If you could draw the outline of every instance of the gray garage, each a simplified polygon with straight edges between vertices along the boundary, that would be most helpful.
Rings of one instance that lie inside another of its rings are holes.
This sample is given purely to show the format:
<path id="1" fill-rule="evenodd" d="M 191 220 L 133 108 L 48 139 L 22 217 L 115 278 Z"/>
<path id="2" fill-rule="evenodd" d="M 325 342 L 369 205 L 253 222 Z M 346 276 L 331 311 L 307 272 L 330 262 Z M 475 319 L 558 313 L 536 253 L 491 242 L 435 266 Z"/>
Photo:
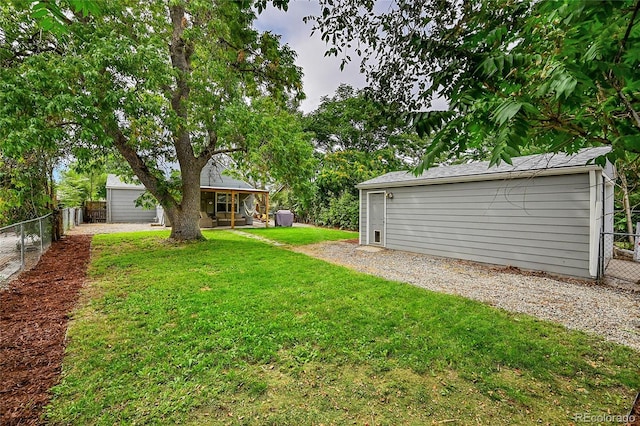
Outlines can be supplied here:
<path id="1" fill-rule="evenodd" d="M 360 196 L 360 244 L 515 267 L 585 278 L 597 278 L 599 256 L 611 257 L 611 246 L 600 249 L 600 233 L 613 230 L 613 168 L 609 163 L 605 169 L 589 161 L 608 152 L 607 147 L 586 149 L 572 155 L 550 154 L 513 158 L 513 165 L 503 164 L 489 168 L 487 162 L 435 167 L 418 176 L 405 172 L 392 172 L 359 184 Z"/>
<path id="2" fill-rule="evenodd" d="M 151 223 L 156 221 L 156 209 L 150 210 L 135 206 L 135 200 L 146 191 L 144 185 L 137 185 L 123 182 L 117 176 L 110 174 L 107 178 L 106 191 L 107 189 L 107 217 L 106 221 L 109 223 Z"/>

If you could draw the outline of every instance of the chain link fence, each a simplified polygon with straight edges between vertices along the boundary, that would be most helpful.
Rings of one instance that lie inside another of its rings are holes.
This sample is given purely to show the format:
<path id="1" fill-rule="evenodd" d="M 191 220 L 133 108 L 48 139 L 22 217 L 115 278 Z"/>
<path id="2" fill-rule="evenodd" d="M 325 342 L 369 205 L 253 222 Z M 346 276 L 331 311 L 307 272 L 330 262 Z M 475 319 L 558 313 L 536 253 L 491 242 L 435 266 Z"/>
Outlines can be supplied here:
<path id="1" fill-rule="evenodd" d="M 53 223 L 53 216 L 50 214 L 36 219 L 22 222 L 5 227 L 0 228 L 0 285 L 4 284 L 15 274 L 24 269 L 31 268 L 37 263 L 41 255 L 51 246 Z"/>
<path id="2" fill-rule="evenodd" d="M 605 258 L 601 258 L 601 273 L 605 279 L 612 278 L 635 284 L 640 284 L 640 223 L 636 223 L 636 234 L 617 232 L 608 232 L 602 233 L 602 245 L 604 252 L 610 254 Z"/>
<path id="3" fill-rule="evenodd" d="M 21 222 L 0 228 L 0 287 L 4 287 L 9 281 L 13 277 L 22 270 L 29 269 L 36 265 L 42 255 L 50 246 L 53 239 L 54 217 L 51 213 L 36 219 Z M 61 219 L 61 226 L 64 233 L 82 222 L 82 208 L 65 208 L 60 211 Z"/>

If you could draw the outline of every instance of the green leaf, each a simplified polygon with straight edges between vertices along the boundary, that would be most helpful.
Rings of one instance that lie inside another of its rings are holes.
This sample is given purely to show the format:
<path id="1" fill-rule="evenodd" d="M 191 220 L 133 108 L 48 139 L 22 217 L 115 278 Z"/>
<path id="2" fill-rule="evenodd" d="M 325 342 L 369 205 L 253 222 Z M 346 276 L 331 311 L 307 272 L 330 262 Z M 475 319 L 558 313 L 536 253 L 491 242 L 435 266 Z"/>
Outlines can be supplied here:
<path id="1" fill-rule="evenodd" d="M 516 101 L 511 99 L 506 99 L 496 108 L 494 112 L 492 117 L 495 122 L 500 126 L 511 119 L 520 111 L 522 107 L 522 103 Z"/>

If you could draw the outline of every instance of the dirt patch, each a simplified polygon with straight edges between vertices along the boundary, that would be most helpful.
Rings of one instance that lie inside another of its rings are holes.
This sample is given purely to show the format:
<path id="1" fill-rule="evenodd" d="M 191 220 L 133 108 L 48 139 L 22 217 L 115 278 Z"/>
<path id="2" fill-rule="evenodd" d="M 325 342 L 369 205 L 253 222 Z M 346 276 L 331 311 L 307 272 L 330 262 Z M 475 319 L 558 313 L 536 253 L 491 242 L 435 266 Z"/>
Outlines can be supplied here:
<path id="1" fill-rule="evenodd" d="M 0 403 L 0 425 L 37 425 L 42 423 L 40 419 L 43 408 L 50 399 L 49 389 L 58 382 L 64 353 L 65 339 L 69 314 L 78 299 L 79 291 L 85 280 L 90 253 L 91 235 L 73 235 L 53 244 L 40 260 L 34 269 L 25 272 L 12 282 L 9 288 L 0 292 L 0 330 Z"/>

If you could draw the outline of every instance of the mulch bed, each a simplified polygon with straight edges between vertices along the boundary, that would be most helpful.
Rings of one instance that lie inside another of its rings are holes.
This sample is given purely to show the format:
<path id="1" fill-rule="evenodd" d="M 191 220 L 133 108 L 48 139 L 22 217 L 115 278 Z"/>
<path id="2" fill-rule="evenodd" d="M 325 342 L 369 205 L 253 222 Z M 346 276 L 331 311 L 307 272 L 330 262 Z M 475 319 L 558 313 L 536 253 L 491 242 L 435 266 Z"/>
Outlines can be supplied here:
<path id="1" fill-rule="evenodd" d="M 41 417 L 43 408 L 50 399 L 50 388 L 59 382 L 65 343 L 65 338 L 69 316 L 79 297 L 79 291 L 85 280 L 90 253 L 91 235 L 77 235 L 66 237 L 52 245 L 33 269 L 25 272 L 12 282 L 9 288 L 0 293 L 0 425 L 42 425 Z"/>
<path id="2" fill-rule="evenodd" d="M 639 392 L 636 397 L 634 404 L 629 414 L 629 418 L 628 421 L 625 426 L 640 426 L 640 392 Z"/>

